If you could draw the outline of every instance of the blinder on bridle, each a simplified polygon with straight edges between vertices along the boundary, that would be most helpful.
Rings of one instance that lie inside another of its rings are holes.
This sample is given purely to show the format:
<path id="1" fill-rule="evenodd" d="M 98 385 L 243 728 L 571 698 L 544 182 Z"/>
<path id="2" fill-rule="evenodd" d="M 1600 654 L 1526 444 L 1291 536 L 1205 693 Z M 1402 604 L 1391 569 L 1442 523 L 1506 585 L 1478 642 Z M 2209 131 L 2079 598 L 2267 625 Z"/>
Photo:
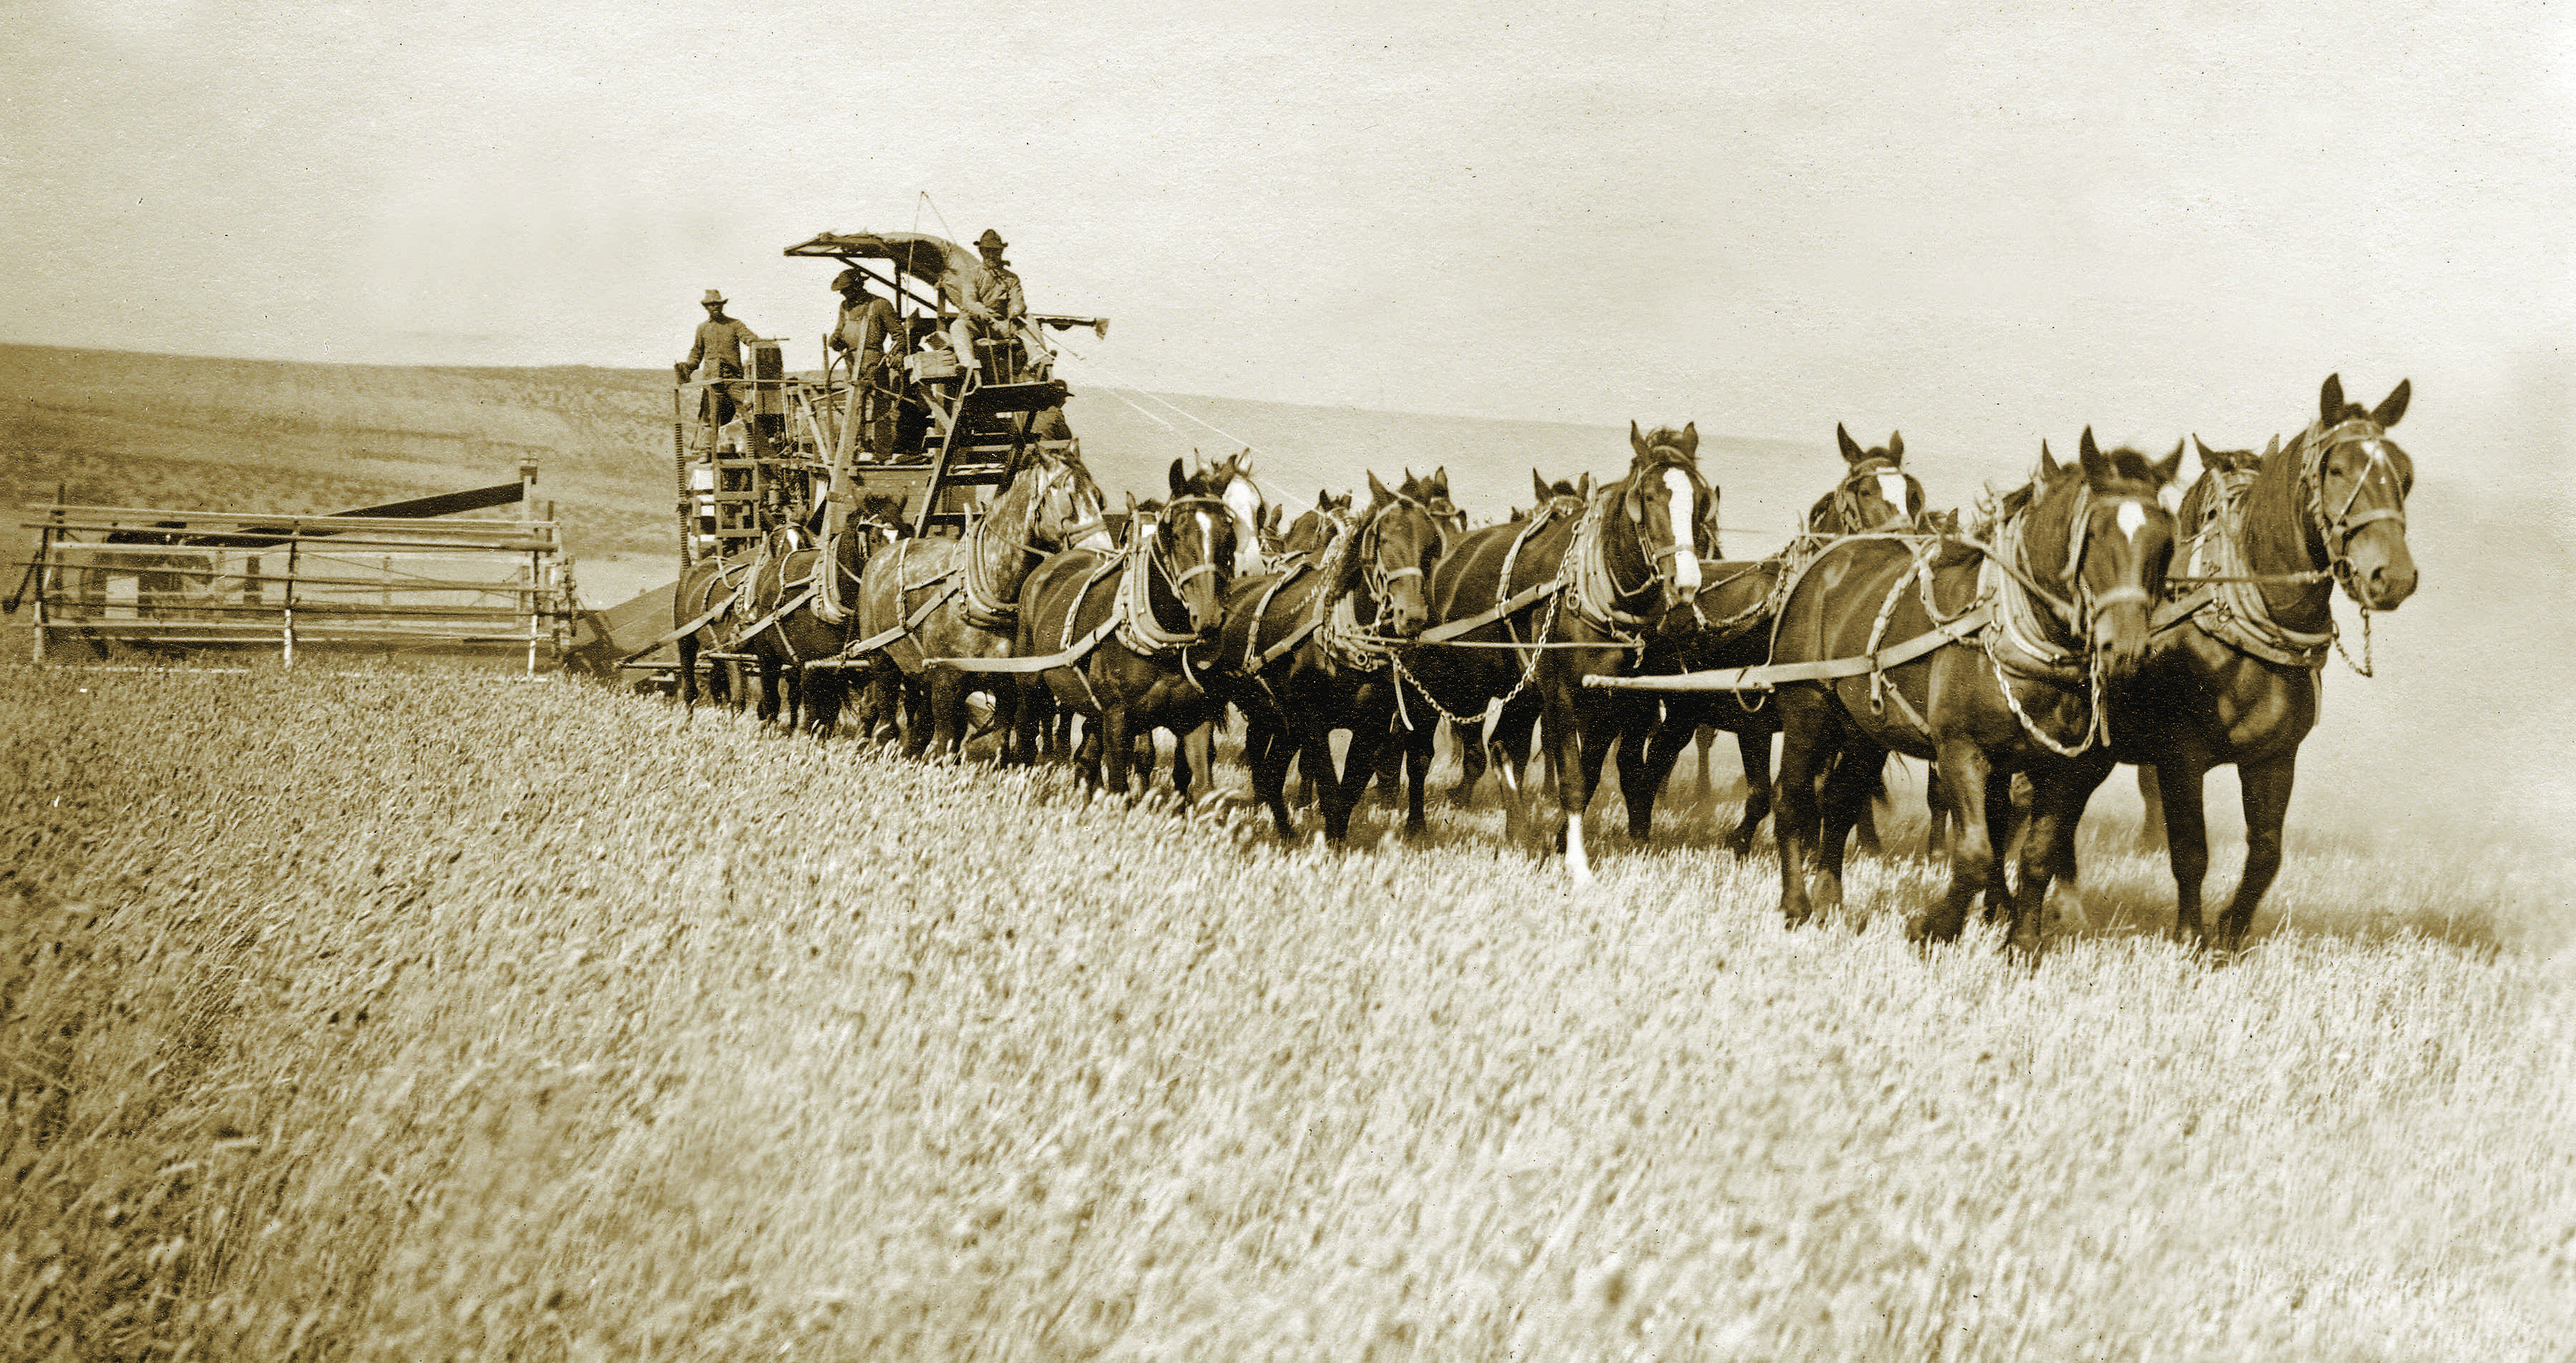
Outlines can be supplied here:
<path id="1" fill-rule="evenodd" d="M 2394 520 L 2402 534 L 2405 524 L 2404 500 L 2407 493 L 2399 478 L 2382 425 L 2366 417 L 2353 417 L 2326 429 L 2311 428 L 2307 438 L 2310 449 L 2301 469 L 2308 511 L 2328 554 L 2331 568 L 2339 580 L 2352 572 L 2348 550 L 2352 539 L 2364 527 L 2382 520 Z M 2354 486 L 2341 507 L 2330 514 L 2325 509 L 2325 465 L 2337 448 L 2350 443 L 2363 443 L 2370 457 L 2354 478 Z M 2356 514 L 2353 510 L 2377 473 L 2386 469 L 2395 503 L 2369 507 Z"/>
<path id="2" fill-rule="evenodd" d="M 1880 533 L 1905 527 L 1913 523 L 1920 494 L 1920 484 L 1891 459 L 1872 458 L 1853 466 L 1830 496 L 1830 507 L 1843 532 L 1850 534 Z M 1867 523 L 1864 518 L 1865 488 L 1884 488 L 1880 480 L 1888 476 L 1902 477 L 1906 490 L 1905 496 L 1894 504 L 1890 516 L 1876 523 Z"/>
<path id="3" fill-rule="evenodd" d="M 1182 592 L 1191 581 L 1204 574 L 1223 574 L 1227 568 L 1211 534 L 1206 560 L 1184 571 L 1176 571 L 1163 536 L 1153 533 L 1151 528 L 1158 522 L 1175 522 L 1184 509 L 1210 517 L 1211 524 L 1220 519 L 1231 529 L 1233 524 L 1231 507 L 1220 497 L 1198 494 L 1169 499 L 1159 512 L 1140 515 L 1139 532 L 1151 561 L 1160 566 L 1166 579 L 1176 594 Z"/>
<path id="4" fill-rule="evenodd" d="M 1699 472 L 1693 459 L 1675 445 L 1656 445 L 1648 450 L 1648 465 L 1632 476 L 1624 496 L 1624 509 L 1631 522 L 1641 523 L 1644 512 L 1640 483 L 1651 474 L 1659 480 L 1665 470 L 1679 470 L 1688 478 L 1693 489 L 1692 505 L 1686 523 L 1682 517 L 1674 516 L 1674 542 L 1651 551 L 1650 556 L 1661 573 L 1666 562 L 1687 551 L 1696 559 L 1699 531 L 1714 519 L 1710 513 L 1715 491 Z"/>

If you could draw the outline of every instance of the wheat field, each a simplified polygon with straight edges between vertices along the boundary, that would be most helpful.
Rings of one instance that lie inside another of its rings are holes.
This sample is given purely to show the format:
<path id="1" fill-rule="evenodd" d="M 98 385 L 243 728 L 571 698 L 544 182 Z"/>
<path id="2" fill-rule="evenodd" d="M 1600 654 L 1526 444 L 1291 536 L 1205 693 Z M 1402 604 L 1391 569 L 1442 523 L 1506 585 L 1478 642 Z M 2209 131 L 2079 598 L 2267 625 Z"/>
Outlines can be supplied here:
<path id="1" fill-rule="evenodd" d="M 1092 798 L 1064 773 L 922 765 L 587 686 L 404 672 L 88 673 L 11 670 L 5 692 L 6 889 L 0 1020 L 0 1357 L 89 1359 L 1408 1358 L 2496 1359 L 2565 1356 L 2576 1330 L 2576 972 L 2563 950 L 2565 857 L 2299 841 L 2245 958 L 2217 968 L 2157 939 L 2163 873 L 2107 830 L 2087 845 L 2091 918 L 2034 970 L 2007 963 L 1986 933 L 1920 952 L 1898 930 L 1937 882 L 1915 858 L 1863 864 L 1846 922 L 1785 932 L 1768 855 L 1732 864 L 1704 813 L 1675 816 L 1670 847 L 1606 853 L 1588 891 L 1496 836 L 1491 813 L 1442 813 L 1417 847 L 1372 807 L 1351 853 L 1277 845 L 1263 821 Z"/>

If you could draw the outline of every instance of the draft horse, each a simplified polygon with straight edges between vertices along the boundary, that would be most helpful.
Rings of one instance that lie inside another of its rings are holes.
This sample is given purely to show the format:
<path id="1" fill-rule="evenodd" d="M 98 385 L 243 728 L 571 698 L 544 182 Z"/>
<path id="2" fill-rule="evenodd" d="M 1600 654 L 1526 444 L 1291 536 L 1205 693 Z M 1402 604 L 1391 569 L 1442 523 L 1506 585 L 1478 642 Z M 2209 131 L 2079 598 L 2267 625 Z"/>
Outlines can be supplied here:
<path id="1" fill-rule="evenodd" d="M 1503 765 L 1507 830 L 1519 837 L 1529 820 L 1521 781 L 1531 725 L 1539 721 L 1559 792 L 1549 839 L 1563 848 L 1569 873 L 1580 883 L 1592 876 L 1581 823 L 1603 764 L 1620 734 L 1639 731 L 1654 702 L 1624 692 L 1586 689 L 1583 677 L 1629 675 L 1648 629 L 1695 598 L 1715 493 L 1698 470 L 1696 425 L 1644 434 L 1631 424 L 1632 461 L 1626 475 L 1597 489 L 1578 514 L 1551 514 L 1470 531 L 1451 543 L 1430 576 L 1431 641 L 1400 652 L 1397 659 L 1417 725 L 1408 734 L 1407 770 L 1427 762 L 1434 729 L 1427 715 L 1483 729 L 1483 741 Z M 1642 779 L 1642 755 L 1621 744 L 1621 782 Z"/>
<path id="2" fill-rule="evenodd" d="M 1843 478 L 1810 508 L 1803 530 L 1782 553 L 1757 561 L 1708 560 L 1701 565 L 1703 583 L 1694 611 L 1677 617 L 1649 643 L 1640 672 L 1654 674 L 1758 666 L 1769 659 L 1772 623 L 1783 586 L 1798 565 L 1831 542 L 1853 535 L 1905 533 L 1920 528 L 1926 499 L 1921 483 L 1902 467 L 1904 448 L 1901 433 L 1892 433 L 1885 446 L 1864 449 L 1837 423 L 1838 449 L 1847 466 Z M 1703 797 L 1706 793 L 1709 731 L 1733 733 L 1748 788 L 1738 824 L 1723 841 L 1740 858 L 1773 808 L 1772 738 L 1781 731 L 1777 707 L 1765 696 L 1728 692 L 1662 692 L 1662 721 L 1651 733 L 1634 736 L 1645 752 L 1644 778 L 1635 786 L 1622 779 L 1630 837 L 1642 843 L 1650 833 L 1653 803 L 1684 747 L 1698 741 Z M 1859 814 L 1860 844 L 1875 853 L 1879 842 L 1865 801 Z M 1883 779 L 1867 788 L 1872 796 L 1883 786 Z M 1713 530 L 1709 542 L 1715 554 L 1718 542 Z"/>
<path id="3" fill-rule="evenodd" d="M 1427 619 L 1424 586 L 1443 539 L 1432 509 L 1412 496 L 1389 490 L 1371 473 L 1372 502 L 1356 522 L 1344 522 L 1316 563 L 1297 565 L 1285 573 L 1238 579 L 1228 593 L 1220 656 L 1225 695 L 1247 716 L 1246 752 L 1256 797 L 1270 809 L 1283 842 L 1296 837 L 1285 796 L 1287 768 L 1296 759 L 1320 789 L 1325 838 L 1338 845 L 1346 839 L 1351 816 L 1393 735 L 1399 702 L 1391 649 L 1419 632 Z M 1413 770 L 1406 831 L 1422 831 L 1422 770 Z M 1339 765 L 1325 765 L 1335 730 L 1351 735 Z"/>
<path id="4" fill-rule="evenodd" d="M 828 738 L 836 726 L 846 690 L 844 674 L 836 668 L 807 672 L 805 662 L 836 658 L 846 640 L 844 628 L 817 603 L 829 603 L 829 614 L 844 620 L 854 611 L 864 566 L 877 548 L 903 538 L 903 498 L 896 493 L 861 491 L 829 549 L 771 544 L 752 567 L 746 594 L 735 611 L 751 629 L 734 645 L 757 658 L 759 681 L 758 715 L 765 720 L 784 716 L 790 727 Z"/>
<path id="5" fill-rule="evenodd" d="M 1023 591 L 1015 652 L 1021 660 L 1060 659 L 1020 684 L 1044 686 L 1061 709 L 1087 717 L 1078 757 L 1093 782 L 1122 795 L 1128 790 L 1137 737 L 1164 727 L 1186 737 L 1221 716 L 1223 702 L 1210 696 L 1204 679 L 1216 660 L 1207 645 L 1221 622 L 1225 592 L 1238 556 L 1237 523 L 1224 499 L 1204 476 L 1184 478 L 1176 462 L 1171 474 L 1173 498 L 1156 512 L 1136 512 L 1128 545 L 1114 554 L 1079 548 L 1052 555 L 1031 573 Z M 1175 761 L 1174 782 L 1186 798 L 1190 763 Z"/>
<path id="6" fill-rule="evenodd" d="M 2036 790 L 2019 883 L 2010 896 L 2008 941 L 2025 954 L 2042 947 L 2041 907 L 2053 869 L 2072 870 L 2074 828 L 2086 802 L 2114 765 L 2102 732 L 2106 689 L 2134 676 L 2146 651 L 2149 607 L 2173 553 L 2173 518 L 2158 497 L 2176 470 L 2129 449 L 2100 452 L 2086 429 L 2078 466 L 2060 469 L 2044 452 L 2039 481 L 2015 494 L 1994 546 L 1863 537 L 1826 545 L 1791 584 L 1775 626 L 1771 665 L 1807 665 L 1812 676 L 1782 681 L 1775 695 L 1784 732 L 1777 813 L 1784 920 L 1794 926 L 1841 900 L 1843 845 L 1868 775 L 1894 750 L 1937 763 L 1950 789 L 1988 794 L 1961 811 L 1960 845 L 1945 898 L 1914 929 L 1916 936 L 1954 940 L 1976 895 L 2001 892 L 1994 879 L 1992 774 L 2029 772 Z M 1812 899 L 1806 882 L 1813 864 L 1822 885 Z M 1829 771 L 1820 806 L 1815 782 Z"/>
<path id="7" fill-rule="evenodd" d="M 1110 550 L 1102 493 L 1077 453 L 1049 446 L 1031 446 L 1014 465 L 988 513 L 961 539 L 908 539 L 868 561 L 861 577 L 852 648 L 890 658 L 915 701 L 906 752 L 915 758 L 934 743 L 942 754 L 961 752 L 967 728 L 966 699 L 972 690 L 990 690 L 1006 705 L 1013 694 L 1009 685 L 972 681 L 958 668 L 924 668 L 927 659 L 1007 657 L 1014 644 L 1022 586 L 1031 568 L 1046 555 L 1073 545 Z"/>
<path id="8" fill-rule="evenodd" d="M 2114 750 L 2122 761 L 2154 765 L 2177 899 L 2175 936 L 2228 951 L 2238 949 L 2280 865 L 2282 833 L 2295 780 L 2298 748 L 2317 720 L 2321 668 L 2340 643 L 2330 601 L 2339 587 L 2359 609 L 2365 629 L 2365 676 L 2369 614 L 2398 609 L 2418 584 L 2406 535 L 2405 502 L 2415 480 L 2411 457 L 2385 434 L 2406 414 L 2412 383 L 2402 380 L 2375 409 L 2347 402 L 2336 374 L 2322 384 L 2317 419 L 2288 444 L 2254 459 L 2252 468 L 2212 468 L 2183 501 L 2181 524 L 2194 528 L 2171 599 L 2155 610 L 2153 657 L 2112 698 Z M 2202 784 L 2211 767 L 2236 764 L 2248 832 L 2240 883 L 2212 932 L 2202 919 L 2201 894 L 2208 863 Z"/>

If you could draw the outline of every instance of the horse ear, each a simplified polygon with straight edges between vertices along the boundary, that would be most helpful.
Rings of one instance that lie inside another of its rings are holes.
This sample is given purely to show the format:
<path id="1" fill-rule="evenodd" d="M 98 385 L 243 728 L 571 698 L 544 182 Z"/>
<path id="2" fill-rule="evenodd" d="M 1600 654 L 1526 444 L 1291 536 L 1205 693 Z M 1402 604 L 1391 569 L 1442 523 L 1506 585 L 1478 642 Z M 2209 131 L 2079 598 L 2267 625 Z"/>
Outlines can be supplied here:
<path id="1" fill-rule="evenodd" d="M 2098 483 L 2116 476 L 2116 464 L 2099 450 L 2089 424 L 2082 433 L 2079 448 L 2079 461 L 2088 482 Z"/>
<path id="2" fill-rule="evenodd" d="M 1182 495 L 1187 482 L 1183 461 L 1176 457 L 1171 463 L 1169 471 L 1169 486 L 1174 496 Z"/>
<path id="3" fill-rule="evenodd" d="M 2148 465 L 2159 483 L 2171 483 L 2178 479 L 2184 455 L 2184 443 L 2179 440 L 2167 459 Z"/>
<path id="4" fill-rule="evenodd" d="M 1836 431 L 1839 452 L 1848 464 L 1858 464 L 1865 459 L 1866 453 L 1849 435 L 1844 425 L 1838 421 Z"/>
<path id="5" fill-rule="evenodd" d="M 2042 481 L 2053 481 L 2060 476 L 2061 468 L 2054 459 L 2047 441 L 2044 437 L 2040 457 L 2039 468 Z"/>
<path id="6" fill-rule="evenodd" d="M 1445 463 L 1435 469 L 1432 475 L 1425 481 L 1445 489 L 1448 482 Z"/>
<path id="7" fill-rule="evenodd" d="M 1589 502 L 1595 490 L 1595 481 L 1593 475 L 1588 471 L 1582 475 L 1578 487 L 1578 494 L 1584 501 Z"/>
<path id="8" fill-rule="evenodd" d="M 1254 459 L 1254 450 L 1248 446 L 1235 459 L 1236 468 L 1238 473 L 1247 478 L 1251 478 Z"/>
<path id="9" fill-rule="evenodd" d="M 1543 504 L 1548 498 L 1550 494 L 1548 484 L 1534 467 L 1532 473 L 1533 485 L 1538 503 Z"/>
<path id="10" fill-rule="evenodd" d="M 2267 461 L 2279 453 L 2280 445 L 2280 438 L 2277 432 L 2272 435 L 2263 452 L 2261 459 Z"/>
<path id="11" fill-rule="evenodd" d="M 2397 386 L 2371 414 L 2372 420 L 2382 428 L 2394 427 L 2402 419 L 2411 398 L 2411 379 L 2402 379 Z"/>
<path id="12" fill-rule="evenodd" d="M 1650 448 L 1636 422 L 1632 419 L 1630 436 L 1633 449 L 1637 457 L 1643 458 L 1650 452 Z"/>
<path id="13" fill-rule="evenodd" d="M 1699 441 L 1694 420 L 1687 423 L 1677 442 L 1679 447 L 1686 456 L 1695 460 Z"/>
<path id="14" fill-rule="evenodd" d="M 2202 439 L 2195 432 L 2189 437 L 2204 466 L 2208 466 L 2211 462 L 2212 452 Z"/>
<path id="15" fill-rule="evenodd" d="M 2346 404 L 2338 373 L 2329 375 L 2322 386 L 2320 397 L 2320 408 L 2321 420 L 2329 426 L 2337 423 L 2342 419 Z"/>
<path id="16" fill-rule="evenodd" d="M 1370 471 L 1367 475 L 1369 488 L 1372 495 L 1372 504 L 1386 503 L 1394 501 L 1394 495 L 1388 491 L 1374 472 Z"/>
<path id="17" fill-rule="evenodd" d="M 1887 447 L 1891 462 L 1901 464 L 1904 452 L 1904 444 L 1902 439 L 1901 432 L 1892 432 Z"/>

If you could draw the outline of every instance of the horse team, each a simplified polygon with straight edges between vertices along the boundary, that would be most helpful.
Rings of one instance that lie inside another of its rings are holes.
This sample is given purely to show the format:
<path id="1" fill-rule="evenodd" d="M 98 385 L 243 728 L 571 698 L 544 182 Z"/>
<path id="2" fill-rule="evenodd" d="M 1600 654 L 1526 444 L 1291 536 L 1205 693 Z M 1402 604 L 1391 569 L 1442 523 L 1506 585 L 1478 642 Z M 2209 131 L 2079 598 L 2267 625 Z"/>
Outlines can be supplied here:
<path id="1" fill-rule="evenodd" d="M 2152 769 L 2178 894 L 2177 935 L 2232 951 L 2276 873 L 2299 745 L 2316 720 L 2319 671 L 2339 646 L 2329 598 L 2341 589 L 2363 614 L 2396 609 L 2416 584 L 2404 530 L 2412 461 L 2386 434 L 2406 412 L 2408 383 L 2364 409 L 2327 378 L 2312 423 L 2260 454 L 2204 451 L 2199 479 L 2179 487 L 2181 456 L 2098 449 L 2089 428 L 2066 465 L 2043 446 L 2037 474 L 1962 526 L 1957 513 L 1929 513 L 1898 436 L 1866 450 L 1837 428 L 1844 469 L 1787 549 L 1764 560 L 1724 560 L 1717 544 L 1719 489 L 1700 470 L 1696 425 L 1632 432 L 1626 474 L 1598 486 L 1535 481 L 1536 504 L 1503 523 L 1468 530 L 1447 497 L 1445 472 L 1389 488 L 1372 473 L 1365 507 L 1326 496 L 1283 532 L 1240 458 L 1170 471 L 1168 499 L 1129 505 L 1123 540 L 1078 452 L 1032 450 L 963 539 L 899 539 L 889 507 L 859 506 L 828 558 L 780 563 L 752 585 L 754 610 L 807 581 L 811 597 L 741 644 L 809 675 L 814 726 L 828 731 L 850 686 L 875 695 L 912 754 L 960 752 L 972 726 L 969 695 L 989 694 L 1005 763 L 1059 753 L 1080 716 L 1079 763 L 1109 791 L 1127 791 L 1159 728 L 1184 738 L 1174 784 L 1206 776 L 1207 735 L 1229 706 L 1243 715 L 1252 789 L 1285 840 L 1298 837 L 1285 786 L 1293 763 L 1315 784 L 1325 838 L 1339 843 L 1371 778 L 1401 772 L 1408 833 L 1424 828 L 1424 785 L 1439 727 L 1457 736 L 1467 790 L 1489 765 L 1499 773 L 1509 838 L 1545 839 L 1579 882 L 1592 875 L 1582 814 L 1614 752 L 1632 840 L 1646 838 L 1655 796 L 1685 746 L 1712 729 L 1737 735 L 1749 793 L 1728 845 L 1740 855 L 1775 803 L 1784 918 L 1794 925 L 1840 900 L 1846 839 L 1861 830 L 1890 753 L 1931 762 L 1936 817 L 1957 820 L 1948 891 L 1913 931 L 1953 939 L 1980 898 L 2018 951 L 2038 951 L 2048 888 L 2075 891 L 2075 827 L 2090 796 L 2120 763 Z M 2238 766 L 2249 833 L 2243 876 L 2213 928 L 2202 916 L 2204 774 Z M 1528 778 L 1533 741 L 1554 779 L 1552 804 Z"/>

